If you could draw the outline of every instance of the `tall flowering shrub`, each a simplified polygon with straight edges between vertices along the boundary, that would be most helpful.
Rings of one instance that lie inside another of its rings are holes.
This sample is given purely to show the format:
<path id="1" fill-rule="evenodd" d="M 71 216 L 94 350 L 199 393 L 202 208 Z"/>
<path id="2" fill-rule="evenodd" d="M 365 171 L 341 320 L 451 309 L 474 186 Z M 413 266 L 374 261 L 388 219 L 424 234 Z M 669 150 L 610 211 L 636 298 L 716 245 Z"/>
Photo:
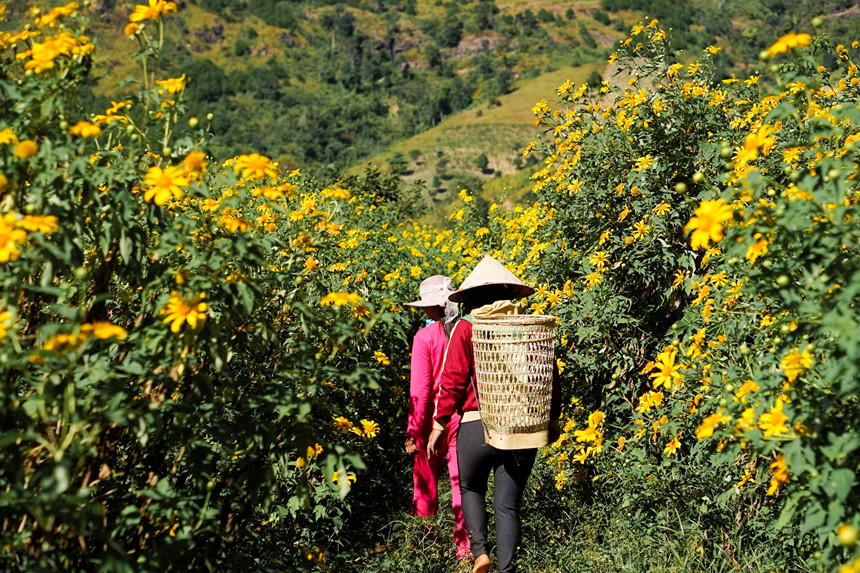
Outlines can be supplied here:
<path id="1" fill-rule="evenodd" d="M 178 9 L 174 3 L 157 0 L 133 8 L 125 32 L 137 48 L 142 74 L 139 89 L 102 110 L 79 110 L 74 89 L 89 78 L 95 47 L 86 34 L 87 21 L 75 2 L 45 12 L 34 10 L 30 29 L 0 37 L 0 88 L 8 105 L 0 106 L 0 432 L 4 457 L 0 477 L 4 497 L 0 531 L 0 564 L 16 570 L 145 570 L 226 568 L 263 570 L 328 567 L 330 556 L 344 549 L 341 533 L 350 529 L 350 499 L 374 498 L 396 477 L 385 471 L 405 417 L 409 331 L 416 319 L 399 304 L 414 297 L 422 277 L 446 270 L 442 250 L 455 236 L 403 221 L 398 205 L 367 188 L 350 190 L 293 172 L 283 174 L 269 158 L 250 152 L 217 165 L 207 153 L 207 123 L 187 109 L 182 96 L 192 77 L 161 78 L 158 65 L 165 19 Z"/>
<path id="2" fill-rule="evenodd" d="M 858 312 L 857 78 L 856 50 L 802 34 L 786 35 L 763 55 L 769 74 L 714 80 L 711 47 L 689 64 L 679 64 L 657 22 L 638 24 L 609 61 L 619 69 L 619 87 L 559 86 L 560 107 L 541 101 L 533 109 L 544 136 L 525 150 L 544 159 L 535 177 L 536 204 L 504 210 L 493 204 L 485 215 L 465 189 L 451 230 L 441 230 L 403 220 L 405 209 L 372 179 L 322 182 L 296 171 L 287 174 L 254 150 L 219 164 L 207 154 L 207 123 L 187 109 L 182 96 L 192 77 L 161 77 L 158 64 L 165 20 L 179 8 L 171 2 L 152 0 L 131 10 L 125 30 L 142 68 L 138 89 L 101 110 L 79 110 L 74 88 L 88 80 L 95 48 L 76 3 L 33 13 L 30 29 L 0 36 L 0 88 L 10 105 L 0 106 L 0 432 L 4 458 L 1 468 L 0 563 L 10 570 L 337 569 L 368 544 L 367 523 L 383 514 L 378 503 L 409 484 L 400 444 L 407 403 L 409 332 L 418 320 L 403 308 L 425 276 L 443 272 L 459 283 L 486 252 L 538 287 L 530 309 L 559 316 L 558 358 L 568 397 L 562 438 L 541 453 L 558 489 L 581 488 L 601 507 L 648 531 L 674 513 L 714 551 L 743 559 L 733 533 L 823 564 L 858 565 Z"/>
<path id="3" fill-rule="evenodd" d="M 535 236 L 551 245 L 534 273 L 547 283 L 542 303 L 562 319 L 562 356 L 573 384 L 574 401 L 563 437 L 546 452 L 560 489 L 590 466 L 596 489 L 622 507 L 636 508 L 635 519 L 650 521 L 674 507 L 684 507 L 689 523 L 736 529 L 765 517 L 777 528 L 792 524 L 790 539 L 804 539 L 805 551 L 827 562 L 853 562 L 858 553 L 858 431 L 857 291 L 859 230 L 857 181 L 858 87 L 855 47 L 835 46 L 805 34 L 786 35 L 762 55 L 770 74 L 715 80 L 710 59 L 720 48 L 710 47 L 694 61 L 682 66 L 669 51 L 667 36 L 655 22 L 637 25 L 609 61 L 618 72 L 620 88 L 605 83 L 596 95 L 568 83 L 559 87 L 560 107 L 552 110 L 545 100 L 533 108 L 545 136 L 533 146 L 545 160 L 534 187 L 549 215 L 536 224 Z"/>

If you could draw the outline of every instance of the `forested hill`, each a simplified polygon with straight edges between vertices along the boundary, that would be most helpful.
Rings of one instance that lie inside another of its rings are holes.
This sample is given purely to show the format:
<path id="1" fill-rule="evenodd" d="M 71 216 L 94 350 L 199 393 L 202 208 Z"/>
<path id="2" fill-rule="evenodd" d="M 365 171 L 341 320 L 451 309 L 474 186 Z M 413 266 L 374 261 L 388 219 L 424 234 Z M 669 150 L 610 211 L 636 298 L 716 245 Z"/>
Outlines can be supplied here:
<path id="1" fill-rule="evenodd" d="M 512 176 L 526 167 L 516 156 L 532 136 L 527 109 L 534 103 L 533 94 L 552 99 L 553 91 L 529 89 L 530 82 L 574 68 L 585 71 L 577 79 L 598 84 L 608 55 L 636 22 L 659 17 L 662 28 L 673 29 L 672 42 L 692 59 L 709 44 L 722 48 L 716 57 L 719 75 L 753 71 L 759 52 L 786 31 L 809 29 L 812 16 L 823 15 L 826 29 L 839 38 L 860 38 L 860 13 L 854 0 L 688 0 L 582 0 L 571 2 L 544 0 L 353 0 L 347 1 L 195 0 L 178 2 L 180 11 L 166 22 L 168 43 L 162 65 L 171 73 L 190 76 L 186 96 L 191 110 L 198 115 L 214 114 L 215 141 L 211 150 L 219 159 L 254 150 L 280 160 L 281 166 L 339 170 L 364 163 L 369 158 L 383 158 L 404 173 L 420 171 L 420 166 L 433 164 L 435 171 L 425 173 L 430 190 L 447 191 L 465 183 L 473 186 L 499 175 Z M 90 8 L 97 32 L 102 78 L 90 95 L 107 105 L 119 83 L 134 72 L 133 48 L 123 32 L 135 0 L 94 0 Z M 490 147 L 467 158 L 444 156 L 451 143 L 444 137 L 427 137 L 400 144 L 468 108 L 480 116 L 488 112 L 501 121 L 458 122 L 457 139 L 467 138 L 472 122 L 484 126 L 472 134 Z M 8 26 L 25 18 L 23 2 L 8 5 Z"/>

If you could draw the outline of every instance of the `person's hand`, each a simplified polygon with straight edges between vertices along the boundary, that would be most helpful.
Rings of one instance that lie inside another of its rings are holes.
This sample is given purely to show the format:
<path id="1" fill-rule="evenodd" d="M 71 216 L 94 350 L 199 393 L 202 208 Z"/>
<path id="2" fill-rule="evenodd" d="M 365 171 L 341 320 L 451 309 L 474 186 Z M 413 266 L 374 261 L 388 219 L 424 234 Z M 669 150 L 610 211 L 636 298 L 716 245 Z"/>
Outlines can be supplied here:
<path id="1" fill-rule="evenodd" d="M 439 447 L 439 443 L 443 434 L 443 430 L 433 429 L 429 437 L 427 447 L 427 453 L 428 457 L 434 456 L 438 455 Z"/>
<path id="2" fill-rule="evenodd" d="M 549 440 L 549 444 L 556 442 L 559 438 L 561 434 L 560 429 L 560 425 L 558 421 L 552 421 L 549 425 L 549 434 L 548 438 Z"/>
<path id="3" fill-rule="evenodd" d="M 417 447 L 415 438 L 411 437 L 408 437 L 405 442 L 405 450 L 408 455 L 414 455 L 418 451 L 418 447 Z"/>

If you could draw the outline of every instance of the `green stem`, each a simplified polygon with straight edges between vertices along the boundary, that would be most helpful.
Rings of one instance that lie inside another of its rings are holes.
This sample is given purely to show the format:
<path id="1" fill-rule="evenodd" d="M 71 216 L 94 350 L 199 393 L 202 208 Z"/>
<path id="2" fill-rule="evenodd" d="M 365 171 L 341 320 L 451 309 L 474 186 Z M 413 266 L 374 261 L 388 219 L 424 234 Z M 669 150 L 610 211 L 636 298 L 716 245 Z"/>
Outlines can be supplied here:
<path id="1" fill-rule="evenodd" d="M 170 135 L 171 118 L 172 114 L 168 114 L 165 120 L 164 131 L 164 135 L 163 140 L 162 149 L 168 146 Z"/>
<path id="2" fill-rule="evenodd" d="M 141 56 L 144 84 L 145 101 L 143 121 L 144 127 L 148 122 L 148 117 L 150 104 L 149 81 L 147 66 L 147 57 L 145 53 Z"/>
<path id="3" fill-rule="evenodd" d="M 204 503 L 201 509 L 199 518 L 194 528 L 196 530 L 200 528 L 205 518 L 206 510 L 207 510 L 209 501 L 210 501 L 212 489 L 208 488 L 207 487 L 207 491 Z"/>

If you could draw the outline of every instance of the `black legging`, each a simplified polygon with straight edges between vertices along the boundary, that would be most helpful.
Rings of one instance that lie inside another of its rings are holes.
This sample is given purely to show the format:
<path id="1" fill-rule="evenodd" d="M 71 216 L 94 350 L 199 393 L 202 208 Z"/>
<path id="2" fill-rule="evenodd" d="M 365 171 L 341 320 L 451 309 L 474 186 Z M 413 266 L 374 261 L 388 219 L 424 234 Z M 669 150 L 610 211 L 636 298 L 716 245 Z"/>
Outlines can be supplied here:
<path id="1" fill-rule="evenodd" d="M 460 423 L 457 439 L 457 452 L 463 517 L 470 536 L 472 554 L 476 557 L 482 554 L 488 554 L 486 496 L 489 474 L 493 469 L 495 477 L 494 501 L 496 520 L 498 564 L 498 573 L 514 573 L 516 569 L 516 553 L 520 542 L 521 528 L 519 512 L 522 495 L 535 460 L 536 449 L 512 450 L 500 450 L 485 444 L 484 429 L 481 421 Z"/>

